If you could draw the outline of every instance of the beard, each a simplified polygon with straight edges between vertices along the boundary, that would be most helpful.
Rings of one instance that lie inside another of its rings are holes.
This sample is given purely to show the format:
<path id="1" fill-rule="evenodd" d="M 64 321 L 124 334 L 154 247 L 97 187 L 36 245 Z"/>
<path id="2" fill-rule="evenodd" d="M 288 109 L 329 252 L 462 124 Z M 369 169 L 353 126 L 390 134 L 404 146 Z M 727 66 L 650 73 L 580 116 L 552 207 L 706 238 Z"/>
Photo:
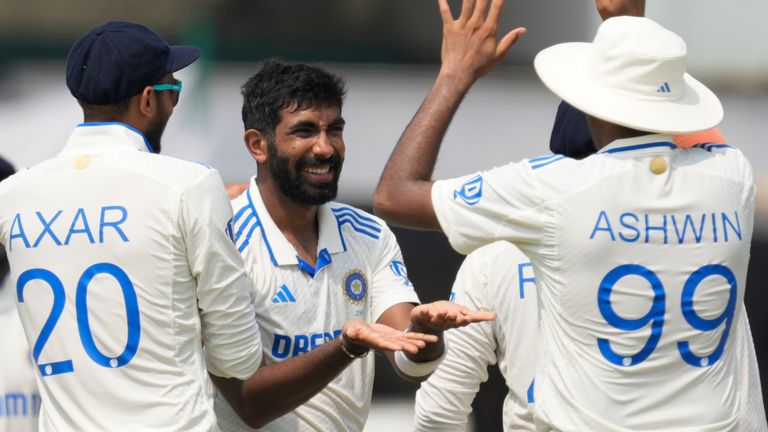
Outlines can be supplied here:
<path id="1" fill-rule="evenodd" d="M 166 105 L 162 98 L 158 98 L 158 113 L 146 129 L 145 136 L 155 154 L 159 154 L 161 150 L 161 139 L 170 116 L 170 114 L 166 108 Z"/>
<path id="2" fill-rule="evenodd" d="M 337 196 L 338 181 L 343 163 L 343 159 L 336 153 L 327 158 L 321 159 L 313 157 L 305 157 L 296 162 L 293 170 L 291 170 L 289 158 L 280 155 L 272 139 L 268 139 L 268 168 L 280 191 L 291 200 L 298 203 L 308 205 L 323 205 Z M 305 182 L 300 173 L 306 167 L 325 163 L 333 168 L 333 177 L 330 182 L 317 184 Z"/>

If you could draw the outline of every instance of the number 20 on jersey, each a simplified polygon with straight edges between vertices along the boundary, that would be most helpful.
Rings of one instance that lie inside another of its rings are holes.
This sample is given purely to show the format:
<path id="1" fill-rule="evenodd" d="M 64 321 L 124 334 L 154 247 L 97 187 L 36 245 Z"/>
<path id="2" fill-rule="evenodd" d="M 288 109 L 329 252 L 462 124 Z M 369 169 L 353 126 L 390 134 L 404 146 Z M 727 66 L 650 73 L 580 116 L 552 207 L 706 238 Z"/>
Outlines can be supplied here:
<path id="1" fill-rule="evenodd" d="M 141 332 L 138 299 L 133 285 L 126 272 L 116 265 L 109 263 L 98 263 L 87 268 L 77 282 L 75 298 L 77 325 L 81 344 L 90 358 L 99 365 L 108 368 L 116 368 L 124 366 L 130 362 L 138 350 Z M 120 355 L 113 357 L 108 356 L 101 352 L 95 343 L 88 316 L 87 298 L 88 288 L 93 278 L 99 275 L 106 275 L 115 278 L 121 288 L 125 304 L 128 332 L 126 346 Z M 71 360 L 63 360 L 47 363 L 40 363 L 39 358 L 45 345 L 53 332 L 66 304 L 66 293 L 61 279 L 49 270 L 37 268 L 25 271 L 19 277 L 17 283 L 17 296 L 19 304 L 24 303 L 24 290 L 28 283 L 34 280 L 44 281 L 53 291 L 53 302 L 51 311 L 33 346 L 33 357 L 43 377 L 60 374 L 74 372 L 74 366 Z"/>

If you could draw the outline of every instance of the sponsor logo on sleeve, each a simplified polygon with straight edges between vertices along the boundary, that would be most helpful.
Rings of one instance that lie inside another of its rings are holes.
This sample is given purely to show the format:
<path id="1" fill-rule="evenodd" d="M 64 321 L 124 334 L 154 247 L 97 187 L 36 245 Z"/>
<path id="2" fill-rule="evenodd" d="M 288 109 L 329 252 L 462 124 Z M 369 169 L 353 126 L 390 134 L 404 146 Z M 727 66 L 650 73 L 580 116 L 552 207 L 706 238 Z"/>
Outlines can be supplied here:
<path id="1" fill-rule="evenodd" d="M 467 181 L 458 189 L 454 191 L 453 198 L 455 201 L 458 197 L 466 204 L 471 206 L 476 204 L 481 200 L 483 193 L 483 179 L 481 175 L 477 175 Z"/>

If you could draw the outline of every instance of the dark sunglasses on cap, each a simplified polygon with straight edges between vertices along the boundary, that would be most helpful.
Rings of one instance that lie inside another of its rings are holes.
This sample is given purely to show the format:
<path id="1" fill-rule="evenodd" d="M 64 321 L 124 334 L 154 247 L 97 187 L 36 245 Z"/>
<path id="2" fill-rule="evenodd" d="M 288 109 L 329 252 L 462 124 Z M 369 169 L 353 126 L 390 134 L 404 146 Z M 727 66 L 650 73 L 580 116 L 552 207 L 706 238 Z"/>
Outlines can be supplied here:
<path id="1" fill-rule="evenodd" d="M 176 106 L 179 100 L 180 95 L 182 88 L 182 80 L 177 80 L 172 84 L 157 84 L 150 87 L 155 91 L 171 91 L 171 95 L 172 101 L 173 106 Z"/>

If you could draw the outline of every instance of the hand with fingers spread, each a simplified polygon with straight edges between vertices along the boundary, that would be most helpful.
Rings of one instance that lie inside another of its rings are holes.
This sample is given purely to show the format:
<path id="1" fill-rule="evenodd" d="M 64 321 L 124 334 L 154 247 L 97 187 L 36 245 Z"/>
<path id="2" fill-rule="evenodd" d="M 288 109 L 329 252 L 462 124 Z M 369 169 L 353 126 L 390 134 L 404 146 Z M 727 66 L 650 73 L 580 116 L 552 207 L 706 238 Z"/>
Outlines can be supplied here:
<path id="1" fill-rule="evenodd" d="M 496 317 L 494 313 L 485 311 L 475 311 L 458 304 L 446 301 L 439 301 L 431 303 L 424 304 L 414 307 L 411 311 L 411 330 L 420 331 L 427 333 L 438 332 L 454 328 L 463 327 L 470 324 L 479 322 L 492 321 Z"/>
<path id="2" fill-rule="evenodd" d="M 474 81 L 478 79 L 489 71 L 500 62 L 517 39 L 525 33 L 526 29 L 521 27 L 514 29 L 498 41 L 499 23 L 503 6 L 503 0 L 464 0 L 459 18 L 454 20 L 447 0 L 438 0 L 443 26 L 442 63 L 442 72 L 450 74 L 461 74 Z"/>
<path id="3" fill-rule="evenodd" d="M 352 320 L 346 322 L 342 328 L 342 336 L 341 341 L 342 349 L 356 357 L 362 357 L 371 349 L 395 352 L 403 351 L 414 354 L 425 347 L 427 343 L 434 343 L 438 341 L 438 337 L 434 335 L 415 332 L 404 332 L 382 324 L 371 323 L 360 320 Z"/>
<path id="4" fill-rule="evenodd" d="M 443 26 L 442 65 L 438 76 L 430 92 L 402 135 L 382 174 L 374 196 L 373 204 L 375 213 L 391 224 L 422 229 L 441 229 L 431 203 L 432 174 L 435 166 L 440 145 L 447 129 L 464 96 L 475 82 L 500 62 L 514 43 L 527 31 L 522 27 L 514 29 L 498 40 L 499 24 L 504 0 L 464 0 L 459 18 L 454 20 L 447 0 L 438 0 Z"/>

